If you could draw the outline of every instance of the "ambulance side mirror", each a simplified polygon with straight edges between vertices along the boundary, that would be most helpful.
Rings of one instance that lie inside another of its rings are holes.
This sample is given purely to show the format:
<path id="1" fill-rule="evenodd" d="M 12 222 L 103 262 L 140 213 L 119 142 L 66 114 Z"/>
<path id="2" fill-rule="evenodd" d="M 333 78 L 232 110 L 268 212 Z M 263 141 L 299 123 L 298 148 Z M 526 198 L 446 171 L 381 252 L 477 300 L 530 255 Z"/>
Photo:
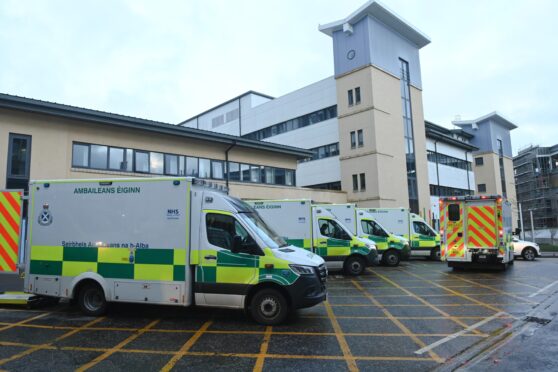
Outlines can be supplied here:
<path id="1" fill-rule="evenodd" d="M 232 246 L 231 251 L 233 253 L 240 253 L 242 250 L 242 237 L 238 235 L 235 235 L 233 238 Z"/>

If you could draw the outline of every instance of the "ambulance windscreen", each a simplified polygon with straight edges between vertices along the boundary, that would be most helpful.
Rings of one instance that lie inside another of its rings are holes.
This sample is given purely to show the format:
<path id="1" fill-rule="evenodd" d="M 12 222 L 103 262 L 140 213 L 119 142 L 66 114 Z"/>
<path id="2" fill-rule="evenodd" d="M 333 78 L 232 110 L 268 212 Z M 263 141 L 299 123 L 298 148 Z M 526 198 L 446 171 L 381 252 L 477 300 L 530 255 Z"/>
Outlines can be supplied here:
<path id="1" fill-rule="evenodd" d="M 269 248 L 275 249 L 288 246 L 285 240 L 280 236 L 270 227 L 265 223 L 257 213 L 258 212 L 252 211 L 254 212 L 240 212 L 239 216 L 244 222 L 250 226 L 252 230 L 256 232 L 256 233 Z"/>

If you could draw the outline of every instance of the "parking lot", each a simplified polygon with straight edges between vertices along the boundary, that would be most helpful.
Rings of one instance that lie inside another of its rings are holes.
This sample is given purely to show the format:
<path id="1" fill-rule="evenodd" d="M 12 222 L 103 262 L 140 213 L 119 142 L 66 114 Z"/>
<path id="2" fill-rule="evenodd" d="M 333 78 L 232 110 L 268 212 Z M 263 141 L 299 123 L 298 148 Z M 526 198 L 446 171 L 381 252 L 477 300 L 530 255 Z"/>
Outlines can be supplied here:
<path id="1" fill-rule="evenodd" d="M 242 312 L 196 308 L 189 309 L 138 305 L 114 305 L 106 317 L 94 318 L 82 316 L 77 309 L 65 304 L 37 309 L 0 308 L 0 370 L 116 370 L 140 368 L 144 370 L 176 369 L 205 370 L 359 370 L 431 370 L 450 362 L 476 344 L 489 342 L 530 312 L 558 288 L 558 259 L 540 259 L 534 262 L 517 261 L 507 272 L 453 272 L 441 263 L 418 260 L 407 262 L 396 268 L 375 267 L 360 277 L 344 277 L 331 272 L 328 283 L 329 302 L 300 311 L 281 326 L 265 327 L 248 320 Z"/>

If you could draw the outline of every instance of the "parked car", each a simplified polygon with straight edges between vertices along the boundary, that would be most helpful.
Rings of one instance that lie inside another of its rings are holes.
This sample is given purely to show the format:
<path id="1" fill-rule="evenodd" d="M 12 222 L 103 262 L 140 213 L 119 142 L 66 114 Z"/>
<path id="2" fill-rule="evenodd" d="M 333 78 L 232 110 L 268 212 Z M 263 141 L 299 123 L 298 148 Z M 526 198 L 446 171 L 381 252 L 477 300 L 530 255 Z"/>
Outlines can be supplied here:
<path id="1" fill-rule="evenodd" d="M 533 261 L 535 258 L 540 256 L 540 249 L 539 245 L 533 242 L 521 240 L 515 237 L 514 236 L 512 243 L 514 250 L 514 256 L 518 257 L 519 256 L 523 257 L 523 259 L 529 261 Z"/>

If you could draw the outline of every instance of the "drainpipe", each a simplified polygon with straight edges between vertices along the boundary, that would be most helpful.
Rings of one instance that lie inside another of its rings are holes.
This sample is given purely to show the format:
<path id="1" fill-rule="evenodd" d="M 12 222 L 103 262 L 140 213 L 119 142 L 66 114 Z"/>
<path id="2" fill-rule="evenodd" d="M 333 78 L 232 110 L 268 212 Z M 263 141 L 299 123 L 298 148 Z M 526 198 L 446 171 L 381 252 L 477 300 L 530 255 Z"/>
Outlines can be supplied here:
<path id="1" fill-rule="evenodd" d="M 470 181 L 469 174 L 468 159 L 467 150 L 465 151 L 466 169 L 467 178 L 468 188 L 468 194 L 469 194 L 471 189 L 470 188 Z"/>
<path id="2" fill-rule="evenodd" d="M 436 165 L 437 181 L 438 193 L 441 194 L 440 189 L 439 170 L 438 163 L 439 165 L 437 146 L 437 141 L 438 140 L 434 141 L 435 153 L 435 161 Z M 438 195 L 439 197 L 442 195 Z"/>
<path id="3" fill-rule="evenodd" d="M 226 175 L 225 179 L 226 181 L 227 195 L 229 192 L 229 179 L 230 175 L 229 168 L 229 151 L 237 145 L 236 141 L 232 141 L 234 142 L 225 150 L 225 165 Z"/>

